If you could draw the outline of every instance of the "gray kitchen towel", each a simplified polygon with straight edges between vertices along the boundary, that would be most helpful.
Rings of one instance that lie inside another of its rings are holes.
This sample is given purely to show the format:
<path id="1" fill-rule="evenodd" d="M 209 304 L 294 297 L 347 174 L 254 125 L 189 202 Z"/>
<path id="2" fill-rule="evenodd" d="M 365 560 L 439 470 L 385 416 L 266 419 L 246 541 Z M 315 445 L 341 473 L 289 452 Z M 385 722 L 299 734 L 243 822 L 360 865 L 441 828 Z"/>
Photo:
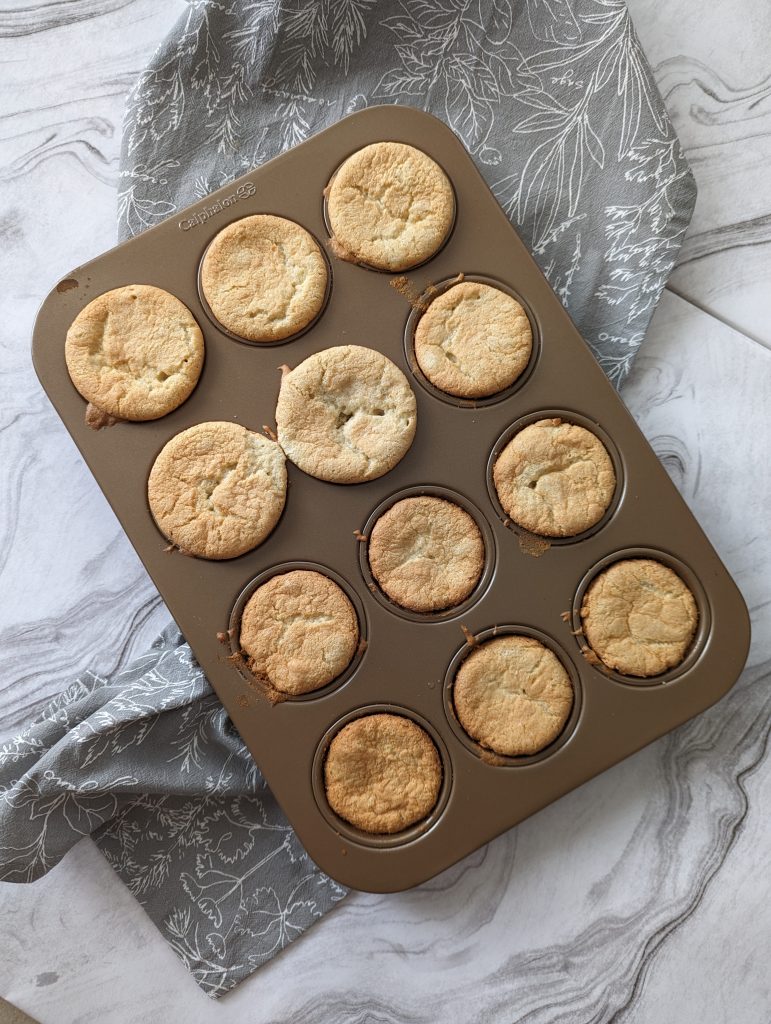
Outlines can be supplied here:
<path id="1" fill-rule="evenodd" d="M 354 110 L 376 103 L 406 103 L 428 109 L 459 134 L 614 384 L 625 379 L 677 254 L 695 201 L 695 186 L 621 0 L 194 0 L 129 97 L 123 145 L 119 214 L 121 236 L 133 235 Z M 90 834 L 206 993 L 221 995 L 303 932 L 346 894 L 314 866 L 299 844 L 179 633 L 170 626 L 146 656 L 108 681 L 89 674 L 65 691 L 17 740 L 0 750 L 0 880 L 32 881 L 51 868 L 79 838 Z"/>
<path id="2" fill-rule="evenodd" d="M 347 891 L 318 870 L 306 855 L 176 626 L 168 626 L 146 654 L 108 680 L 89 673 L 60 694 L 18 738 L 0 748 L 0 881 L 31 882 L 48 871 L 81 839 L 89 834 L 202 988 L 213 997 L 222 994 L 291 942 L 344 896 Z"/>

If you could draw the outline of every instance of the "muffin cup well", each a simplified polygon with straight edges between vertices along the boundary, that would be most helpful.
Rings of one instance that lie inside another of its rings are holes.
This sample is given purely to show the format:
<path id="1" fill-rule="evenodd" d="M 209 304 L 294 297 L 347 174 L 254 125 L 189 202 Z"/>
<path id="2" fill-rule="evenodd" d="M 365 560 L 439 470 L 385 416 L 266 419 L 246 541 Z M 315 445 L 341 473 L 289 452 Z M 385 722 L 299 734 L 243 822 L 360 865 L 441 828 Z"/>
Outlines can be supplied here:
<path id="1" fill-rule="evenodd" d="M 523 539 L 535 538 L 539 542 L 543 542 L 545 548 L 575 544 L 595 535 L 611 520 L 622 503 L 625 489 L 625 476 L 623 460 L 613 440 L 598 423 L 579 413 L 562 409 L 546 409 L 529 413 L 519 418 L 504 431 L 495 443 L 488 458 L 486 477 L 488 494 L 498 516 L 505 526 Z M 595 436 L 604 446 L 611 460 L 616 480 L 613 496 L 602 518 L 590 528 L 572 536 L 554 537 L 532 533 L 512 520 L 502 507 L 495 485 L 493 473 L 496 461 L 512 438 L 526 427 L 540 420 L 558 418 L 567 423 L 583 427 Z"/>
<path id="2" fill-rule="evenodd" d="M 422 294 L 412 301 L 412 309 L 406 322 L 404 334 L 404 348 L 406 360 L 412 374 L 421 387 L 434 397 L 456 408 L 473 409 L 497 404 L 509 398 L 523 388 L 536 368 L 541 353 L 541 335 L 535 314 L 525 299 L 514 289 L 502 281 L 488 276 L 471 273 L 460 273 L 429 286 Z M 464 398 L 450 394 L 437 387 L 425 376 L 418 363 L 415 351 L 415 333 L 418 324 L 433 300 L 454 286 L 465 281 L 480 283 L 498 289 L 517 301 L 523 308 L 529 320 L 532 334 L 532 349 L 528 363 L 518 378 L 505 389 L 483 398 Z"/>
<path id="3" fill-rule="evenodd" d="M 199 300 L 204 313 L 211 323 L 224 335 L 245 345 L 258 349 L 278 347 L 296 340 L 315 327 L 324 314 L 329 302 L 333 286 L 332 267 L 324 246 L 314 232 L 302 224 L 280 214 L 270 214 L 295 223 L 313 238 L 322 256 L 327 272 L 325 295 L 317 315 L 300 330 L 282 339 L 267 341 L 256 341 L 236 334 L 219 321 L 211 308 L 205 295 L 202 283 L 202 270 L 206 254 L 216 238 L 229 224 L 221 225 L 209 239 L 199 258 L 196 276 L 196 285 Z M 231 223 L 244 218 L 235 218 Z"/>
<path id="4" fill-rule="evenodd" d="M 296 570 L 313 571 L 325 576 L 339 586 L 351 602 L 357 618 L 359 633 L 359 641 L 353 657 L 343 672 L 326 685 L 303 694 L 280 694 L 277 700 L 295 703 L 308 702 L 327 695 L 348 682 L 357 670 L 366 652 L 367 640 L 367 621 L 363 605 L 358 595 L 348 581 L 326 566 L 314 562 L 293 561 L 278 564 L 264 571 L 250 581 L 239 594 L 230 614 L 228 636 L 232 662 L 239 673 L 250 685 L 265 689 L 249 670 L 240 645 L 240 629 L 243 612 L 253 593 L 272 578 Z"/>
<path id="5" fill-rule="evenodd" d="M 432 485 L 409 487 L 394 493 L 379 503 L 369 516 L 359 532 L 368 539 L 357 541 L 359 564 L 364 581 L 372 596 L 387 610 L 405 619 L 419 623 L 446 621 L 464 613 L 483 596 L 494 574 L 496 558 L 495 538 L 491 527 L 479 509 L 468 499 L 459 493 L 443 487 Z M 381 588 L 371 569 L 368 554 L 368 543 L 373 527 L 380 517 L 398 502 L 406 498 L 423 496 L 439 498 L 457 505 L 471 516 L 481 533 L 485 551 L 484 563 L 480 578 L 469 596 L 459 604 L 433 612 L 417 612 L 397 604 Z"/>
<path id="6" fill-rule="evenodd" d="M 340 836 L 353 843 L 364 846 L 385 849 L 401 846 L 419 839 L 436 824 L 444 812 L 448 802 L 452 785 L 452 769 L 450 756 L 445 744 L 434 727 L 421 716 L 406 707 L 388 704 L 376 704 L 357 708 L 337 720 L 324 734 L 317 747 L 312 766 L 312 787 L 317 806 L 325 820 Z M 336 814 L 327 800 L 324 776 L 324 765 L 329 747 L 334 737 L 343 727 L 356 719 L 379 713 L 391 714 L 412 720 L 426 732 L 434 744 L 439 755 L 442 768 L 442 780 L 436 803 L 430 813 L 425 818 L 399 833 L 381 834 L 369 833 L 355 827 Z"/>
<path id="7" fill-rule="evenodd" d="M 444 238 L 438 248 L 425 260 L 402 270 L 392 270 L 375 266 L 364 261 L 352 257 L 340 256 L 338 258 L 369 271 L 393 277 L 412 272 L 427 265 L 446 247 L 454 232 L 458 214 L 458 204 L 457 193 L 451 177 L 444 166 L 432 155 L 431 159 L 439 166 L 446 176 L 453 194 L 453 216 Z M 336 237 L 331 225 L 328 209 L 328 196 L 329 190 L 339 170 L 358 150 L 354 149 L 346 154 L 344 158 L 339 162 L 322 193 L 322 214 L 327 233 L 331 243 L 336 243 Z"/>
<path id="8" fill-rule="evenodd" d="M 591 666 L 598 674 L 622 684 L 635 687 L 654 687 L 672 682 L 684 675 L 697 663 L 707 644 L 711 629 L 711 610 L 707 595 L 699 579 L 693 571 L 677 558 L 662 550 L 639 547 L 619 550 L 603 558 L 590 569 L 581 580 L 574 596 L 571 611 L 572 631 L 579 649 L 585 657 L 587 651 L 594 653 L 585 636 L 580 612 L 587 589 L 596 577 L 612 565 L 621 561 L 633 559 L 650 559 L 659 562 L 676 573 L 689 588 L 696 602 L 699 618 L 694 636 L 685 657 L 678 665 L 656 676 L 635 676 L 625 675 L 608 667 L 598 657 L 598 662 L 588 659 Z"/>
<path id="9" fill-rule="evenodd" d="M 449 664 L 443 684 L 443 700 L 446 717 L 455 735 L 465 748 L 486 764 L 493 768 L 526 766 L 538 763 L 554 755 L 569 742 L 579 723 L 583 701 L 583 696 L 580 676 L 572 660 L 558 643 L 548 635 L 532 627 L 521 625 L 500 625 L 485 630 L 473 636 L 473 643 L 468 642 L 456 652 Z M 505 636 L 521 636 L 533 638 L 553 652 L 568 673 L 573 691 L 573 705 L 567 720 L 561 731 L 554 741 L 535 754 L 520 756 L 501 755 L 477 742 L 465 731 L 456 714 L 453 693 L 455 681 L 458 671 L 467 657 L 484 643 Z"/>
<path id="10" fill-rule="evenodd" d="M 196 427 L 212 423 L 222 422 L 229 423 L 229 420 L 219 421 L 201 420 L 191 426 L 177 432 L 166 438 L 154 454 L 148 472 L 144 490 L 145 503 L 150 517 L 156 530 L 166 545 L 166 550 L 174 550 L 186 557 L 204 562 L 231 562 L 249 555 L 266 542 L 279 527 L 286 512 L 288 493 L 288 478 L 284 491 L 284 499 L 280 514 L 271 528 L 264 537 L 251 547 L 237 554 L 214 558 L 188 550 L 175 543 L 171 538 L 161 527 L 156 518 L 151 505 L 149 489 L 150 479 L 154 468 L 159 457 L 166 447 L 179 436 Z M 258 430 L 253 430 L 249 427 L 244 427 L 263 438 L 267 436 Z M 243 423 L 235 425 L 243 427 Z"/>

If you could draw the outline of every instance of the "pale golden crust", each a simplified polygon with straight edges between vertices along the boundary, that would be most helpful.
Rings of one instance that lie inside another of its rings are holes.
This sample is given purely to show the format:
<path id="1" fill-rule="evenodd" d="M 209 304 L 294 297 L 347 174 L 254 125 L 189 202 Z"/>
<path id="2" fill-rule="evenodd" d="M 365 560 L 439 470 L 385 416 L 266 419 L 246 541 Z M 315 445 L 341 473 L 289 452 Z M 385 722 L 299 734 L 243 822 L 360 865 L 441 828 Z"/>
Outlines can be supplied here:
<path id="1" fill-rule="evenodd" d="M 170 293 L 149 285 L 128 285 L 104 293 L 93 300 L 78 314 L 67 332 L 65 351 L 67 369 L 75 387 L 86 400 L 103 412 L 120 419 L 140 421 L 156 419 L 169 413 L 185 401 L 196 386 L 204 360 L 204 343 L 201 331 L 188 308 Z"/>
<path id="2" fill-rule="evenodd" d="M 245 606 L 240 627 L 240 643 L 250 670 L 273 689 L 292 695 L 307 693 L 325 686 L 339 676 L 352 661 L 359 642 L 358 620 L 351 601 L 339 586 L 321 573 L 308 570 L 295 570 L 273 577 L 255 591 Z"/>
<path id="3" fill-rule="evenodd" d="M 460 723 L 469 736 L 485 747 L 502 756 L 521 756 L 535 754 L 553 742 L 563 729 L 572 709 L 574 697 L 569 675 L 554 653 L 534 638 L 523 636 L 503 636 L 488 641 L 473 651 L 463 662 L 456 676 L 453 691 L 454 706 Z"/>
<path id="4" fill-rule="evenodd" d="M 394 142 L 378 142 L 360 149 L 347 159 L 337 171 L 328 189 L 327 214 L 338 253 L 376 268 L 391 271 L 408 269 L 429 259 L 443 244 L 452 226 L 454 215 L 454 194 L 448 178 L 439 166 L 423 152 L 411 146 Z"/>
<path id="5" fill-rule="evenodd" d="M 484 565 L 485 551 L 481 533 L 473 518 L 455 503 L 431 496 L 419 496 L 402 499 L 385 512 L 375 523 L 368 543 L 368 558 L 373 575 L 387 596 L 401 606 L 417 612 L 437 611 L 459 604 L 467 598 L 478 582 Z"/>
<path id="6" fill-rule="evenodd" d="M 342 728 L 332 740 L 324 765 L 326 795 L 331 808 L 342 818 L 361 830 L 375 834 L 393 834 L 404 830 L 427 816 L 436 805 L 442 781 L 442 765 L 437 749 L 426 731 L 410 719 L 394 714 L 378 713 L 356 719 Z"/>
<path id="7" fill-rule="evenodd" d="M 479 398 L 490 396 L 512 385 L 526 368 L 532 351 L 532 331 L 528 317 L 520 303 L 500 289 L 480 283 L 468 281 L 454 285 L 434 299 L 417 324 L 414 342 L 416 359 L 421 370 L 428 380 L 441 390 L 456 397 Z"/>
<path id="8" fill-rule="evenodd" d="M 405 376 L 397 366 L 379 352 L 359 346 L 341 346 L 323 350 L 312 355 L 283 377 L 276 410 L 279 442 L 290 460 L 305 472 L 322 480 L 341 483 L 355 483 L 375 479 L 392 469 L 407 452 L 413 440 L 416 427 L 416 404 L 414 395 Z"/>
<path id="9" fill-rule="evenodd" d="M 542 419 L 524 428 L 508 443 L 496 461 L 493 472 L 495 487 L 502 507 L 511 520 L 532 533 L 550 537 L 573 536 L 590 528 L 603 517 L 613 497 L 616 481 L 612 462 L 605 447 L 594 434 L 582 427 L 555 419 Z"/>
<path id="10" fill-rule="evenodd" d="M 155 460 L 148 481 L 148 501 L 156 523 L 165 536 L 187 553 L 209 559 L 225 559 L 238 556 L 260 544 L 274 528 L 283 510 L 286 492 L 285 458 L 278 444 L 237 424 L 226 422 L 204 422 L 182 431 L 168 442 Z"/>
<path id="11" fill-rule="evenodd" d="M 591 648 L 606 666 L 625 675 L 641 677 L 656 676 L 680 664 L 691 646 L 698 623 L 698 609 L 694 596 L 679 576 L 668 567 L 652 559 L 627 559 L 615 563 L 598 575 L 586 591 L 581 608 L 583 631 Z"/>
<path id="12" fill-rule="evenodd" d="M 326 262 L 317 243 L 310 233 L 291 220 L 270 215 L 255 215 L 233 222 L 217 234 L 207 250 L 201 266 L 201 288 L 215 318 L 232 333 L 254 342 L 270 342 L 284 339 L 304 329 L 319 313 L 325 301 L 328 274 Z"/>

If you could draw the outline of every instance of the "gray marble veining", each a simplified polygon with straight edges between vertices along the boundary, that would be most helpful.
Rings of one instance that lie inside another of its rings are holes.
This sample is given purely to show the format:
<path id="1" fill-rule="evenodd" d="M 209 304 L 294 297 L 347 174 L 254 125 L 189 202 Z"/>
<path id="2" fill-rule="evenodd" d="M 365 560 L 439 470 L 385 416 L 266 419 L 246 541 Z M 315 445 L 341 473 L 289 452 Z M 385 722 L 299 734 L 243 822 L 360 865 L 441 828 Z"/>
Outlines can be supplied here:
<path id="1" fill-rule="evenodd" d="M 640 37 L 698 183 L 699 194 L 694 215 L 669 287 L 770 348 L 771 342 L 767 297 L 771 286 L 771 87 L 771 6 L 764 0 L 748 0 L 712 7 L 707 17 L 702 4 L 685 2 L 662 5 L 654 0 L 630 0 L 629 6 Z"/>
<path id="2" fill-rule="evenodd" d="M 767 52 L 769 7 L 759 0 L 706 9 L 694 0 L 632 0 L 629 4 L 701 186 L 697 214 L 672 288 L 663 299 L 624 397 L 738 582 L 752 611 L 754 639 L 747 671 L 730 695 L 708 712 L 560 801 L 425 886 L 397 896 L 357 895 L 216 1007 L 200 994 L 93 846 L 82 844 L 51 874 L 31 887 L 0 886 L 0 992 L 45 1023 L 69 1021 L 314 1022 L 581 1022 L 760 1024 L 771 1016 L 766 962 L 771 933 L 769 726 L 771 722 L 771 417 L 771 335 L 769 331 L 769 220 Z M 115 173 L 124 89 L 184 5 L 143 0 L 69 0 L 0 11 L 0 47 L 7 63 L 0 112 L 0 255 L 6 299 L 0 330 L 0 733 L 7 736 L 39 704 L 88 664 L 106 672 L 143 648 L 168 616 L 142 567 L 33 377 L 27 341 L 37 304 L 58 275 L 114 243 Z M 51 62 L 61 67 L 53 85 Z"/>
<path id="3" fill-rule="evenodd" d="M 0 251 L 7 312 L 0 325 L 0 460 L 4 498 L 0 512 L 0 709 L 0 734 L 6 738 L 41 704 L 92 662 L 108 672 L 145 648 L 167 619 L 167 612 L 114 517 L 38 385 L 30 362 L 29 337 L 38 305 L 54 281 L 74 265 L 115 244 L 117 166 L 125 92 L 179 12 L 182 3 L 156 4 L 152 1 L 51 3 L 0 12 L 0 43 L 5 61 L 0 116 Z M 50 70 L 52 61 L 59 60 L 63 73 L 52 81 Z"/>

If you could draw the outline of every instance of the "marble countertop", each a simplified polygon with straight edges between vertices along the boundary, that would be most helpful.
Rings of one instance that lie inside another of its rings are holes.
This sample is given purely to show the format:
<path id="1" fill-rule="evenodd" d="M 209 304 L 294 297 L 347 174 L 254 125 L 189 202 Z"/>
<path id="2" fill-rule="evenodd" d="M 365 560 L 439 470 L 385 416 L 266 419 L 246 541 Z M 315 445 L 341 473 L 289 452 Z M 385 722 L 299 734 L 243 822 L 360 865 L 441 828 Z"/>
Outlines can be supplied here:
<path id="1" fill-rule="evenodd" d="M 771 945 L 771 769 L 768 752 L 771 712 L 771 178 L 770 8 L 766 0 L 706 6 L 695 0 L 629 0 L 633 18 L 696 176 L 700 195 L 682 255 L 623 396 L 742 590 L 752 613 L 754 638 L 747 669 L 734 690 L 713 709 L 571 794 L 427 884 L 398 896 L 355 894 L 304 938 L 215 1005 L 202 994 L 92 844 L 83 841 L 52 873 L 31 886 L 0 885 L 0 993 L 45 1024 L 94 1021 L 349 1022 L 654 1022 L 767 1024 L 771 1014 L 768 950 Z M 0 740 L 12 735 L 34 710 L 87 666 L 108 673 L 146 647 L 169 616 L 104 499 L 36 382 L 28 344 L 37 305 L 56 279 L 115 242 L 117 168 L 123 100 L 129 86 L 185 4 L 177 0 L 29 0 L 0 6 L 3 89 L 0 98 L 0 257 L 4 287 L 0 404 Z"/>

